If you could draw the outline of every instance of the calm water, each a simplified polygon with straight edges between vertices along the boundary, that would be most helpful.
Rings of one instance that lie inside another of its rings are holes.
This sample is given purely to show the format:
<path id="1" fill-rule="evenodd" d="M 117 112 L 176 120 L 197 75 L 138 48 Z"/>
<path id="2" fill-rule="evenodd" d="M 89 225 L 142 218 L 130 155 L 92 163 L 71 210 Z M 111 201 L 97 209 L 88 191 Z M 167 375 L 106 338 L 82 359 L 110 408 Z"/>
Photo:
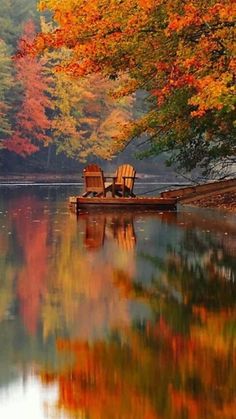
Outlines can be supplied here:
<path id="1" fill-rule="evenodd" d="M 37 187 L 1 187 L 0 213 L 0 419 L 15 419 L 77 418 L 86 419 L 212 419 L 234 419 L 236 415 L 236 217 L 215 211 L 186 209 L 177 213 L 108 213 L 82 214 L 77 217 L 67 210 L 67 196 L 77 193 L 76 187 Z"/>

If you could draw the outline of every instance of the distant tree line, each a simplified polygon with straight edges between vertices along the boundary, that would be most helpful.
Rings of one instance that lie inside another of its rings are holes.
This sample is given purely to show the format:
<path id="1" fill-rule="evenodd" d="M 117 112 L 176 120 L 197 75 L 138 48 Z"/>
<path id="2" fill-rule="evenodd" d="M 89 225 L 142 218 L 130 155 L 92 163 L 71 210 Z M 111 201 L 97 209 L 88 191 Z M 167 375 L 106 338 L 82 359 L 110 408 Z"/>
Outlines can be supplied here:
<path id="1" fill-rule="evenodd" d="M 25 46 L 33 45 L 34 39 L 39 30 L 47 33 L 50 29 L 50 25 L 37 13 L 35 1 L 17 1 L 4 2 L 1 14 L 0 22 L 1 26 L 0 31 L 0 145 L 1 149 L 0 162 L 0 170 L 4 171 L 21 170 L 49 170 L 53 168 L 58 170 L 78 168 L 78 161 L 85 161 L 95 159 L 110 159 L 121 149 L 117 137 L 122 127 L 132 117 L 133 97 L 128 97 L 118 101 L 111 97 L 110 93 L 118 83 L 95 75 L 89 77 L 78 79 L 62 72 L 55 71 L 55 66 L 59 66 L 62 61 L 69 59 L 70 54 L 67 48 L 59 52 L 44 52 L 38 56 L 25 53 Z"/>

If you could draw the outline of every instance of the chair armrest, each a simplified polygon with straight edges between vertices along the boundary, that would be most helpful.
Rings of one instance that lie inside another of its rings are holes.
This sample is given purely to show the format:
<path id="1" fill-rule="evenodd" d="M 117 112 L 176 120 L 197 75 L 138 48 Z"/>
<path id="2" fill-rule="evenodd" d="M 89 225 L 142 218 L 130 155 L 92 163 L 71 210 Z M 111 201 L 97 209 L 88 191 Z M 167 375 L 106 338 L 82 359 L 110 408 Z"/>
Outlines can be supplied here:
<path id="1" fill-rule="evenodd" d="M 137 177 L 135 176 L 122 176 L 123 179 L 134 179 Z"/>
<path id="2" fill-rule="evenodd" d="M 88 172 L 86 173 L 82 176 L 83 178 L 88 177 L 100 177 L 102 176 L 102 172 Z"/>

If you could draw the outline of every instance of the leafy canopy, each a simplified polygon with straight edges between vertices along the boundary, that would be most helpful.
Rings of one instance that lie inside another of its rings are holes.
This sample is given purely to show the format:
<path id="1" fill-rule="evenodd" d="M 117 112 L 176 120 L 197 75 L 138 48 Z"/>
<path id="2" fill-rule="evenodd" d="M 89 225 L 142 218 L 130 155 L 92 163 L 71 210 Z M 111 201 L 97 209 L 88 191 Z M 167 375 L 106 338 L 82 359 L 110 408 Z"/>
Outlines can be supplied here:
<path id="1" fill-rule="evenodd" d="M 229 0 L 194 0 L 190 1 L 170 0 L 96 0 L 92 2 L 81 0 L 41 0 L 40 5 L 41 10 L 49 9 L 53 15 L 55 26 L 51 33 L 43 33 L 38 36 L 34 46 L 37 51 L 53 48 L 60 49 L 65 47 L 71 50 L 71 59 L 57 67 L 59 71 L 63 70 L 74 76 L 79 77 L 94 73 L 100 73 L 110 78 L 117 78 L 124 73 L 129 75 L 115 94 L 121 96 L 143 89 L 148 92 L 148 111 L 142 118 L 126 126 L 121 135 L 121 143 L 144 132 L 150 137 L 151 148 L 148 153 L 175 150 L 173 157 L 190 169 L 202 161 L 216 161 L 223 157 L 230 160 L 235 158 L 235 146 L 234 103 L 235 91 L 234 77 L 235 67 L 234 52 L 235 22 L 236 6 Z M 188 149 L 188 160 L 184 157 Z"/>
<path id="2" fill-rule="evenodd" d="M 11 127 L 10 122 L 8 116 L 9 103 L 8 99 L 8 95 L 12 82 L 12 69 L 11 60 L 7 46 L 4 41 L 0 40 L 0 141 L 2 141 L 5 137 L 11 133 Z"/>

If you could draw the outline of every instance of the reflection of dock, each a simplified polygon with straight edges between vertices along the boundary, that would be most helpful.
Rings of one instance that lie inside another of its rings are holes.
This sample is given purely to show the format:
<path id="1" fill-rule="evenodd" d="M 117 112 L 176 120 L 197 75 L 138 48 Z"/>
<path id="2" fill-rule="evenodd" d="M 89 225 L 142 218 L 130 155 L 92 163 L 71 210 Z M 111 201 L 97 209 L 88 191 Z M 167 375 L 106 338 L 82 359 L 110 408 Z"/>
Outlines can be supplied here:
<path id="1" fill-rule="evenodd" d="M 69 205 L 71 209 L 76 212 L 83 209 L 87 209 L 88 210 L 98 208 L 102 210 L 120 209 L 139 210 L 168 211 L 176 211 L 176 198 L 148 197 L 150 198 L 136 197 L 135 198 L 127 197 L 129 198 L 123 197 L 110 198 L 106 197 L 95 197 L 87 198 L 79 196 L 74 196 L 69 198 Z"/>
<path id="2" fill-rule="evenodd" d="M 154 212 L 137 210 L 138 211 L 104 211 L 95 209 L 91 211 L 82 210 L 75 213 L 78 223 L 80 226 L 80 231 L 83 232 L 83 240 L 85 248 L 89 251 L 96 251 L 103 247 L 106 240 L 113 241 L 118 245 L 119 249 L 127 252 L 131 252 L 135 249 L 137 242 L 137 236 L 135 230 L 135 222 L 151 218 L 167 224 L 176 222 L 177 212 L 173 211 Z"/>

